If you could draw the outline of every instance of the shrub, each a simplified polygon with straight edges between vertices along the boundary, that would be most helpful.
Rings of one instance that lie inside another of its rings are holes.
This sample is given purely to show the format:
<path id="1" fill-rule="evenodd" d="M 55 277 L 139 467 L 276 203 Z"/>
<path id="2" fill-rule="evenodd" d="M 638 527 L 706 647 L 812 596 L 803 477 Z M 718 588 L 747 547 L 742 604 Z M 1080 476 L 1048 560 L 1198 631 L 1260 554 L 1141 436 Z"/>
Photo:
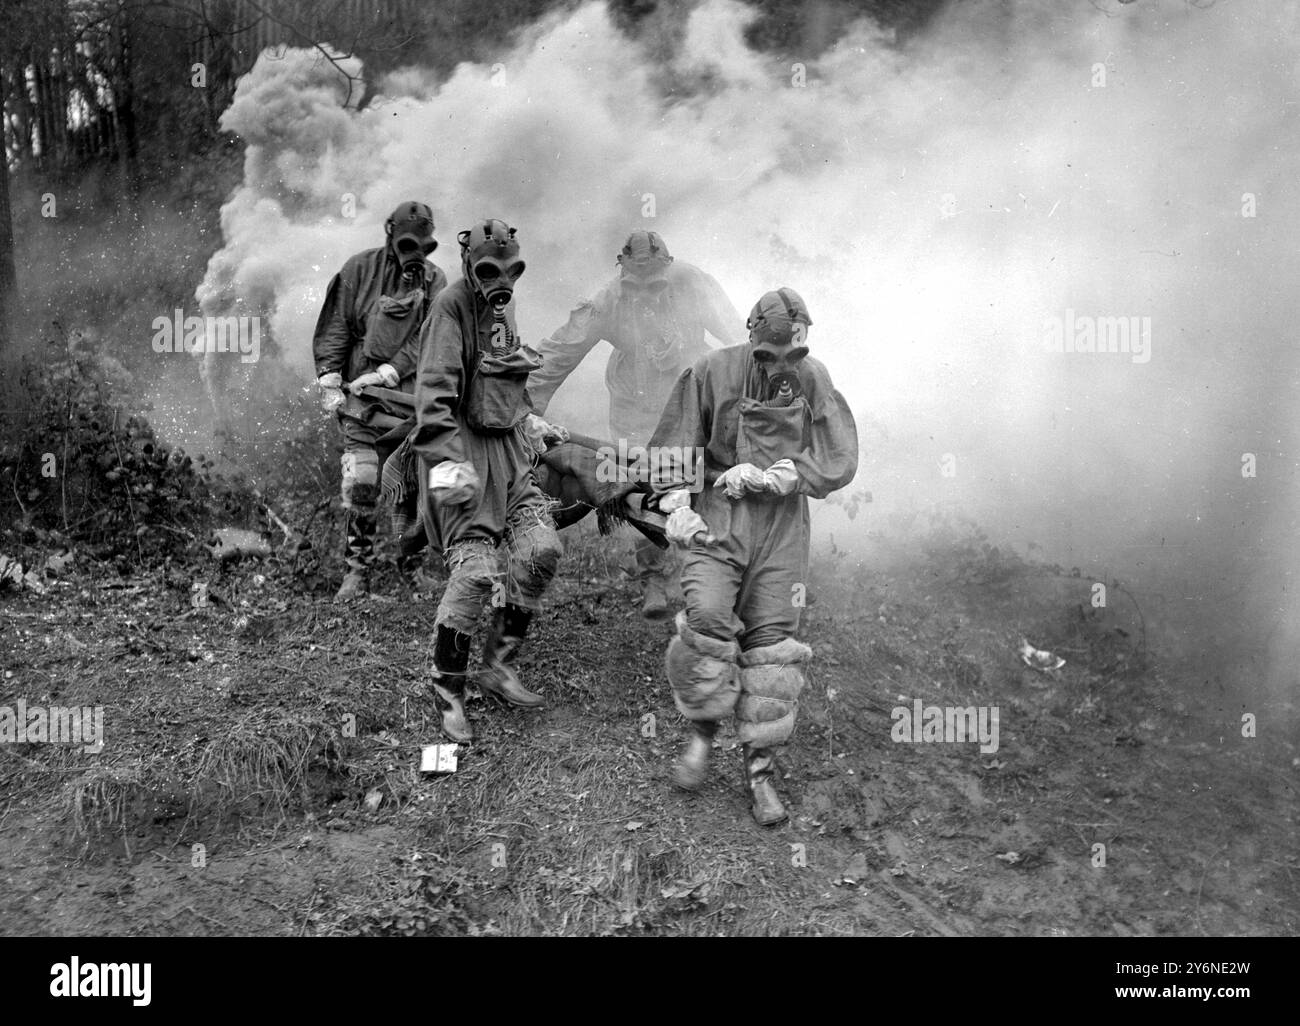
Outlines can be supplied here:
<path id="1" fill-rule="evenodd" d="M 137 403 L 121 365 L 83 334 L 57 327 L 58 333 L 40 343 L 35 352 L 8 357 L 0 406 L 0 514 L 12 523 L 13 540 L 24 544 L 53 542 L 84 545 L 100 558 L 119 556 L 147 563 L 176 553 L 206 533 L 214 514 L 247 519 L 255 501 L 247 490 L 212 473 L 212 463 L 206 456 L 196 460 L 159 440 Z"/>

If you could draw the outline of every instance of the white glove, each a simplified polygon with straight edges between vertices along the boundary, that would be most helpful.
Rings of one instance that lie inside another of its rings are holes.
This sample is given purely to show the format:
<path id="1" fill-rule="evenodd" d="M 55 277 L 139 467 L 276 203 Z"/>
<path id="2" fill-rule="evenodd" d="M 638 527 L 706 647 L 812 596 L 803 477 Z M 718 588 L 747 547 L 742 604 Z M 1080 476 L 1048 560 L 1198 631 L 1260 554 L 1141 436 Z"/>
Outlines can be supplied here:
<path id="1" fill-rule="evenodd" d="M 764 473 L 752 464 L 744 463 L 732 467 L 719 476 L 714 485 L 715 488 L 721 487 L 725 489 L 727 496 L 733 500 L 742 498 L 747 492 L 759 492 L 767 490 Z"/>
<path id="2" fill-rule="evenodd" d="M 765 486 L 767 491 L 783 496 L 788 496 L 795 491 L 799 482 L 799 476 L 794 464 L 790 459 L 782 459 L 773 464 L 764 474 Z"/>
<path id="3" fill-rule="evenodd" d="M 435 501 L 445 506 L 459 506 L 474 498 L 480 488 L 480 482 L 473 465 L 468 462 L 443 461 L 430 469 L 428 485 Z"/>
<path id="4" fill-rule="evenodd" d="M 691 493 L 686 488 L 664 493 L 659 502 L 659 510 L 665 514 L 670 514 L 676 510 L 690 507 Z"/>
<path id="5" fill-rule="evenodd" d="M 342 378 L 340 373 L 335 372 L 322 375 L 318 378 L 318 385 L 321 390 L 321 406 L 325 413 L 332 413 L 345 403 L 345 398 L 342 388 Z"/>
<path id="6" fill-rule="evenodd" d="M 359 395 L 364 386 L 377 385 L 390 389 L 396 387 L 400 380 L 395 368 L 388 364 L 383 364 L 374 371 L 360 375 L 350 383 L 349 388 L 353 395 Z"/>
<path id="7" fill-rule="evenodd" d="M 666 519 L 665 534 L 669 541 L 684 547 L 692 545 L 697 539 L 705 544 L 711 544 L 716 540 L 709 532 L 708 526 L 702 517 L 688 507 L 683 507 L 674 510 Z"/>
<path id="8" fill-rule="evenodd" d="M 569 431 L 564 427 L 551 424 L 541 417 L 530 413 L 525 420 L 524 425 L 525 435 L 533 449 L 540 454 L 545 453 L 551 444 L 559 444 L 569 441 Z"/>

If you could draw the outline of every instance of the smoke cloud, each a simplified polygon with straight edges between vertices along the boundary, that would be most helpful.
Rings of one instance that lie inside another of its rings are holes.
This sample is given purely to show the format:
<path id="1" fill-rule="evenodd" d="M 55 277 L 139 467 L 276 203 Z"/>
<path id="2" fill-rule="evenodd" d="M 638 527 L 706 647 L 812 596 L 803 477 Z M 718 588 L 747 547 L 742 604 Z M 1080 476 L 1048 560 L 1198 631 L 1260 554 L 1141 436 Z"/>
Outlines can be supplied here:
<path id="1" fill-rule="evenodd" d="M 857 412 L 865 459 L 859 479 L 876 501 L 853 522 L 828 505 L 817 516 L 842 549 L 888 513 L 942 506 L 975 516 L 991 536 L 1142 587 L 1165 602 L 1172 638 L 1247 686 L 1295 696 L 1300 624 L 1296 606 L 1297 384 L 1294 226 L 1300 222 L 1296 2 L 957 3 L 902 48 L 864 21 L 823 54 L 756 54 L 742 40 L 749 10 L 728 0 L 698 5 L 671 46 L 626 38 L 595 3 L 533 25 L 491 64 L 463 64 L 444 82 L 410 68 L 382 82 L 385 97 L 361 113 L 341 107 L 346 85 L 333 67 L 305 50 L 258 62 L 222 121 L 247 144 L 245 182 L 222 211 L 224 240 L 198 293 L 205 312 L 262 312 L 290 370 L 311 381 L 311 333 L 328 280 L 350 253 L 383 243 L 383 219 L 403 199 L 428 201 L 437 219 L 437 261 L 456 278 L 455 231 L 486 215 L 517 226 L 529 268 L 518 289 L 521 333 L 535 342 L 562 323 L 571 307 L 614 275 L 614 254 L 631 228 L 657 228 L 675 255 L 717 276 L 743 315 L 764 290 L 789 284 L 810 303 L 810 344 Z M 602 346 L 558 394 L 551 413 L 578 429 L 603 431 Z M 1067 351 L 1109 337 L 1132 324 L 1126 352 Z"/>

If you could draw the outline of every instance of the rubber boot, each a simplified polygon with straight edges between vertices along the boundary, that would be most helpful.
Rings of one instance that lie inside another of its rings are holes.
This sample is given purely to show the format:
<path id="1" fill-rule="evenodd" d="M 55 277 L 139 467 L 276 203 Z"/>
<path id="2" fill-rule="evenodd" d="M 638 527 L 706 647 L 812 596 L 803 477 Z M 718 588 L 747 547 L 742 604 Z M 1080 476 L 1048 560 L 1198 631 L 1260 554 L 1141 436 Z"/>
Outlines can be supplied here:
<path id="1" fill-rule="evenodd" d="M 353 490 L 350 508 L 346 512 L 345 530 L 346 538 L 346 558 L 348 570 L 334 599 L 335 602 L 346 602 L 368 595 L 370 571 L 374 561 L 374 539 L 376 531 L 376 511 L 373 486 L 356 485 Z"/>
<path id="2" fill-rule="evenodd" d="M 477 680 L 478 686 L 484 694 L 518 707 L 535 708 L 544 704 L 543 697 L 529 691 L 520 683 L 515 664 L 533 613 L 518 606 L 508 604 L 497 612 L 485 643 L 483 659 L 484 666 Z"/>
<path id="3" fill-rule="evenodd" d="M 433 690 L 446 708 L 441 710 L 442 730 L 454 741 L 467 743 L 473 740 L 473 731 L 465 712 L 463 701 L 471 642 L 470 637 L 446 625 L 438 625 L 435 642 Z"/>
<path id="4" fill-rule="evenodd" d="M 648 620 L 657 621 L 667 618 L 671 611 L 669 605 L 667 592 L 661 574 L 649 575 L 645 580 L 641 613 L 642 617 Z"/>
<path id="5" fill-rule="evenodd" d="M 788 815 L 778 796 L 773 783 L 775 767 L 772 750 L 747 745 L 742 746 L 746 784 L 752 798 L 751 812 L 756 822 L 765 826 L 774 825 L 787 819 Z"/>
<path id="6" fill-rule="evenodd" d="M 698 790 L 705 778 L 713 741 L 718 725 L 716 721 L 691 721 L 692 733 L 684 749 L 679 755 L 674 768 L 674 782 L 678 787 L 688 791 Z"/>

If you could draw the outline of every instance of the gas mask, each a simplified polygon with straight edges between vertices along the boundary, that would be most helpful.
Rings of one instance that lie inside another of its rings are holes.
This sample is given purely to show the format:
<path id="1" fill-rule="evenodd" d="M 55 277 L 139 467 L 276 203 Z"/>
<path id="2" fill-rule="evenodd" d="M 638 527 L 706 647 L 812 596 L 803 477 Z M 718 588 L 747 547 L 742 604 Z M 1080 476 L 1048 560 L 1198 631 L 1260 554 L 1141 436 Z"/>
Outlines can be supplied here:
<path id="1" fill-rule="evenodd" d="M 667 307 L 666 298 L 669 283 L 667 273 L 673 259 L 657 232 L 638 230 L 631 233 L 616 260 L 620 268 L 620 295 L 629 308 L 637 336 L 655 363 L 665 363 L 675 368 L 678 357 L 676 350 L 679 333 Z"/>
<path id="2" fill-rule="evenodd" d="M 631 233 L 616 260 L 620 268 L 622 294 L 634 303 L 639 309 L 656 310 L 668 287 L 667 269 L 673 260 L 658 232 L 639 230 Z"/>
<path id="3" fill-rule="evenodd" d="M 462 270 L 471 287 L 490 305 L 495 318 L 502 319 L 506 307 L 511 301 L 515 285 L 524 272 L 526 265 L 520 257 L 520 248 L 516 238 L 516 230 L 498 219 L 487 219 L 481 224 L 458 234 L 462 252 Z"/>
<path id="4" fill-rule="evenodd" d="M 412 200 L 400 205 L 385 223 L 391 253 L 397 259 L 401 272 L 402 283 L 407 289 L 424 286 L 427 269 L 426 259 L 438 246 L 432 235 L 434 224 L 432 213 L 427 205 Z"/>
<path id="5" fill-rule="evenodd" d="M 806 305 L 800 296 L 791 289 L 784 287 L 764 294 L 752 310 L 746 323 L 750 333 L 751 356 L 766 376 L 775 400 L 786 405 L 802 392 L 797 368 L 809 353 L 806 337 L 811 322 Z"/>

